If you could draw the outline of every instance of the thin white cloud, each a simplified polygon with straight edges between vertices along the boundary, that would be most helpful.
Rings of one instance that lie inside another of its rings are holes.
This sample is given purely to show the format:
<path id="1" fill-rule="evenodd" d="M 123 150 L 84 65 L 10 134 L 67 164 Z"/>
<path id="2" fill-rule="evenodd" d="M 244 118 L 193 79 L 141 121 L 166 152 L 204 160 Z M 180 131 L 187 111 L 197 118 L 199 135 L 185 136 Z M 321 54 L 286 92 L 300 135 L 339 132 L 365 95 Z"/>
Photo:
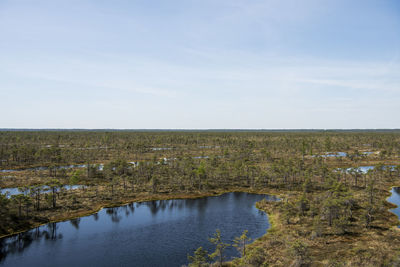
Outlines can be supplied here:
<path id="1" fill-rule="evenodd" d="M 392 115 L 400 112 L 400 75 L 398 25 L 398 15 L 388 11 L 389 3 L 384 3 L 378 8 L 362 1 L 327 1 L 311 0 L 305 1 L 287 0 L 174 1 L 170 3 L 141 1 L 122 1 L 117 4 L 104 1 L 75 1 L 72 6 L 69 0 L 59 1 L 42 0 L 33 6 L 31 1 L 8 1 L 0 4 L 0 94 L 7 100 L 0 107 L 0 112 L 10 114 L 9 110 L 19 110 L 0 119 L 0 124 L 11 127 L 26 122 L 23 114 L 30 114 L 29 123 L 35 124 L 47 121 L 70 127 L 86 114 L 101 117 L 89 127 L 107 126 L 125 128 L 234 128 L 247 127 L 251 128 L 358 127 L 380 125 L 399 126 L 399 118 Z M 361 9 L 358 17 L 351 15 Z M 47 105 L 54 113 L 48 114 Z M 30 108 L 33 103 L 39 107 Z M 384 123 L 378 118 L 385 117 Z"/>

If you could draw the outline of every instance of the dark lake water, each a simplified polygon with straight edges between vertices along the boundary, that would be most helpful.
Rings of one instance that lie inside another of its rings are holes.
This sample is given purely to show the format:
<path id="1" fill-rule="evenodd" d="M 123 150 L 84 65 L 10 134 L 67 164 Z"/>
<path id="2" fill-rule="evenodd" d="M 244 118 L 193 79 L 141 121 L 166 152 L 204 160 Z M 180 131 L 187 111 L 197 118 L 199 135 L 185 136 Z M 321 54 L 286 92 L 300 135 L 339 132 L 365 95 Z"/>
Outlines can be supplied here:
<path id="1" fill-rule="evenodd" d="M 242 193 L 228 193 L 220 196 L 195 199 L 154 201 L 131 204 L 117 208 L 110 208 L 104 209 L 93 215 L 59 223 L 52 223 L 12 237 L 0 239 L 0 266 L 180 266 L 187 263 L 187 253 L 192 254 L 194 250 L 201 246 L 211 252 L 214 248 L 208 241 L 216 229 L 220 229 L 224 241 L 231 242 L 235 236 L 239 236 L 245 229 L 249 231 L 248 235 L 253 239 L 263 236 L 269 227 L 267 215 L 256 208 L 255 203 L 265 198 L 269 200 L 279 200 L 273 196 Z M 228 248 L 227 252 L 228 258 L 238 256 L 236 248 Z"/>
<path id="2" fill-rule="evenodd" d="M 391 190 L 391 196 L 386 200 L 392 203 L 397 205 L 397 208 L 389 210 L 391 211 L 397 215 L 400 220 L 400 187 L 393 187 Z"/>

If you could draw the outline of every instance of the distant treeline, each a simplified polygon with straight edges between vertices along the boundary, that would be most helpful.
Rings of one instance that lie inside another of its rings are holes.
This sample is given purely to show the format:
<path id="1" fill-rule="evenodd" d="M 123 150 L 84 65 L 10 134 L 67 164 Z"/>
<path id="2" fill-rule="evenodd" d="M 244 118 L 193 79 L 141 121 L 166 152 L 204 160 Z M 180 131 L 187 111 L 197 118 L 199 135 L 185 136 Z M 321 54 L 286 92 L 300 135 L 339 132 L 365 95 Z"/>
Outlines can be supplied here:
<path id="1" fill-rule="evenodd" d="M 38 129 L 20 128 L 22 129 L 14 128 L 0 128 L 0 132 L 9 132 L 7 131 L 16 132 L 22 131 L 27 132 L 34 132 L 41 131 L 60 132 L 64 131 L 73 132 L 267 132 L 265 133 L 272 132 L 330 132 L 388 132 L 395 132 L 400 133 L 400 129 L 77 129 L 59 129 L 55 128 L 43 129 Z"/>

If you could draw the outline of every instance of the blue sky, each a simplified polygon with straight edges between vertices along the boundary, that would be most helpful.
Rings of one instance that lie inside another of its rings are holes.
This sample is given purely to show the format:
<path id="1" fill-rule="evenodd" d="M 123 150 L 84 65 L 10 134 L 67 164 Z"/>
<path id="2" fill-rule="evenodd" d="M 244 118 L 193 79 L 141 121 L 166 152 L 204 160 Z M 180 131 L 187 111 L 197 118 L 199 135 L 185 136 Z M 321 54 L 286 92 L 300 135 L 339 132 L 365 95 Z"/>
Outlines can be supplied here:
<path id="1" fill-rule="evenodd" d="M 396 0 L 197 0 L 141 0 L 0 0 L 0 128 L 110 128 L 151 129 L 170 128 L 191 129 L 234 128 L 269 129 L 312 128 L 400 128 L 400 1 Z"/>

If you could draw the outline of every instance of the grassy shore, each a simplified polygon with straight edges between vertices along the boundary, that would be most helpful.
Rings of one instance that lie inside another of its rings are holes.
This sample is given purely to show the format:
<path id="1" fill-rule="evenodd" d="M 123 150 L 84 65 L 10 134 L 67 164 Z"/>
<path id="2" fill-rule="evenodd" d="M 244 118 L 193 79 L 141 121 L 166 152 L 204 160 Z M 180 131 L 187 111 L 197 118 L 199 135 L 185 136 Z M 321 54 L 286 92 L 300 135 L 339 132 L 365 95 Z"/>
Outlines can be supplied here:
<path id="1" fill-rule="evenodd" d="M 335 234 L 333 228 L 325 226 L 320 236 L 313 235 L 313 219 L 309 216 L 296 216 L 291 219 L 289 225 L 286 221 L 282 206 L 284 202 L 258 202 L 257 207 L 268 214 L 270 225 L 267 234 L 248 246 L 248 256 L 230 262 L 228 266 L 372 266 L 398 266 L 400 253 L 400 231 L 398 227 L 400 223 L 398 217 L 390 211 L 395 205 L 386 201 L 391 186 L 387 185 L 386 190 L 379 190 L 376 202 L 384 204 L 377 211 L 373 222 L 369 227 L 365 227 L 362 216 L 363 207 L 359 207 L 354 214 L 354 218 L 345 233 Z M 282 201 L 294 201 L 302 192 L 281 192 L 286 198 Z M 360 199 L 362 194 L 358 191 L 354 197 Z M 304 247 L 299 250 L 299 244 Z"/>

